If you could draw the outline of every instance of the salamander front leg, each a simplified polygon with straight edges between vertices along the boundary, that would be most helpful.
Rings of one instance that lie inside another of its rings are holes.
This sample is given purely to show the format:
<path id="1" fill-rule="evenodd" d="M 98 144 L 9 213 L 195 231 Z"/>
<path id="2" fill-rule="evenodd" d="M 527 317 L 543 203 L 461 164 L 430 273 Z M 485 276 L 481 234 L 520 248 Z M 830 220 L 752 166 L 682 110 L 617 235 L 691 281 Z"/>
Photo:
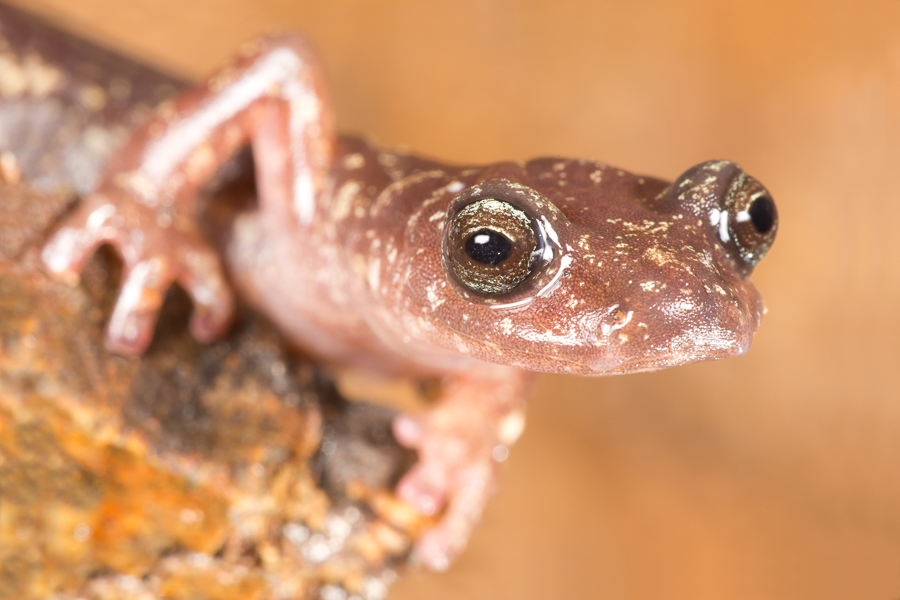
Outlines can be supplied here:
<path id="1" fill-rule="evenodd" d="M 398 494 L 424 514 L 434 514 L 445 508 L 439 524 L 424 533 L 417 543 L 417 552 L 425 564 L 434 570 L 445 570 L 463 549 L 480 518 L 485 503 L 495 493 L 498 482 L 498 463 L 506 459 L 509 447 L 520 435 L 524 426 L 524 408 L 533 380 L 533 374 L 509 368 L 499 367 L 487 373 L 459 375 L 447 381 L 437 404 L 431 411 L 419 416 L 401 415 L 394 421 L 394 433 L 400 443 L 419 452 L 419 461 L 399 483 Z"/>
<path id="2" fill-rule="evenodd" d="M 197 338 L 206 342 L 226 332 L 234 309 L 234 298 L 224 276 L 220 258 L 199 234 L 195 221 L 195 198 L 200 188 L 242 145 L 253 145 L 261 210 L 278 222 L 296 222 L 300 228 L 309 223 L 332 160 L 334 141 L 333 120 L 318 59 L 305 39 L 293 33 L 264 38 L 248 45 L 233 64 L 171 102 L 162 104 L 146 124 L 132 133 L 127 143 L 111 157 L 98 186 L 62 224 L 43 249 L 42 257 L 48 272 L 65 279 L 74 280 L 96 247 L 108 242 L 121 254 L 125 270 L 123 284 L 107 329 L 107 345 L 122 354 L 140 354 L 149 346 L 158 313 L 168 288 L 176 281 L 183 285 L 196 305 L 190 328 Z"/>

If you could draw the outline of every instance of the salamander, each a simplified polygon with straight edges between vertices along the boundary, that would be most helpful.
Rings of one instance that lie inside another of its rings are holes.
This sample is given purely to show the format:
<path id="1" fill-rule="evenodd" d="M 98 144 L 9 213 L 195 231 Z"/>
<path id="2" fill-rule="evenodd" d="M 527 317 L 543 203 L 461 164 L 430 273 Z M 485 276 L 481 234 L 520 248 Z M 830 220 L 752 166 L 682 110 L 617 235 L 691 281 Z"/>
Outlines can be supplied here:
<path id="1" fill-rule="evenodd" d="M 763 301 L 748 276 L 773 243 L 778 224 L 775 204 L 765 187 L 732 162 L 717 159 L 691 167 L 673 182 L 633 174 L 598 161 L 555 157 L 484 165 L 448 165 L 407 153 L 381 149 L 361 139 L 337 135 L 322 66 L 305 37 L 285 33 L 247 43 L 230 65 L 156 109 L 109 158 L 98 182 L 49 239 L 41 255 L 49 273 L 72 279 L 99 245 L 110 244 L 122 255 L 123 283 L 107 327 L 107 344 L 115 352 L 136 355 L 147 349 L 166 290 L 177 281 L 195 302 L 190 329 L 199 340 L 211 341 L 226 332 L 239 300 L 262 310 L 295 346 L 325 364 L 356 367 L 398 376 L 443 380 L 439 399 L 426 414 L 398 416 L 393 426 L 397 440 L 419 452 L 419 461 L 399 482 L 397 493 L 424 514 L 443 512 L 438 523 L 418 540 L 417 550 L 430 567 L 444 569 L 463 547 L 495 485 L 497 464 L 522 431 L 524 405 L 535 372 L 599 375 L 628 373 L 744 354 L 764 312 Z M 198 229 L 195 197 L 201 188 L 242 146 L 252 147 L 258 202 L 228 221 L 224 251 L 215 251 Z"/>

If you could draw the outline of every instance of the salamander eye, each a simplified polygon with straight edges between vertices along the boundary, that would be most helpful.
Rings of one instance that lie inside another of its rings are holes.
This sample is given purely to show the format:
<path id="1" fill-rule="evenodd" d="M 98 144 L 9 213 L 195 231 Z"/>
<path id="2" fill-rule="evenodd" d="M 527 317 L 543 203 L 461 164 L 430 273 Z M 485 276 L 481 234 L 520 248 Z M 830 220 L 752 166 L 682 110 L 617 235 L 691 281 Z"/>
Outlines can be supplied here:
<path id="1" fill-rule="evenodd" d="M 451 220 L 444 250 L 445 258 L 450 269 L 460 283 L 472 291 L 492 295 L 504 294 L 514 289 L 529 277 L 539 262 L 543 245 L 531 217 L 522 210 L 503 200 L 492 198 L 482 198 L 465 206 Z"/>
<path id="2" fill-rule="evenodd" d="M 776 206 L 769 192 L 756 180 L 749 176 L 744 176 L 733 186 L 726 203 L 729 213 L 729 229 L 733 236 L 735 244 L 742 259 L 751 267 L 757 264 L 770 248 L 774 240 L 778 224 L 778 219 Z"/>

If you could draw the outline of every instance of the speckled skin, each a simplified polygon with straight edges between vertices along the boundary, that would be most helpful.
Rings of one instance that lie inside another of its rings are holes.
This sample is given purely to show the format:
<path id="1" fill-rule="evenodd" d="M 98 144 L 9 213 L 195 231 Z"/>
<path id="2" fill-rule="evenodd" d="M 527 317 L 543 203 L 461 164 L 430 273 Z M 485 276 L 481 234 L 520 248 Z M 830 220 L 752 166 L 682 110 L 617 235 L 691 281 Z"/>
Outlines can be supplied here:
<path id="1" fill-rule="evenodd" d="M 394 425 L 398 441 L 419 451 L 421 461 L 401 481 L 397 492 L 426 514 L 447 506 L 442 521 L 419 541 L 418 550 L 428 565 L 443 569 L 463 546 L 494 486 L 496 463 L 522 430 L 521 412 L 533 371 L 586 374 L 627 373 L 744 353 L 764 311 L 760 296 L 746 276 L 774 239 L 775 221 L 763 231 L 747 231 L 749 198 L 768 197 L 763 187 L 727 161 L 704 162 L 672 183 L 633 175 L 598 162 L 555 158 L 477 167 L 451 167 L 412 156 L 381 151 L 357 139 L 337 138 L 319 63 L 303 37 L 284 35 L 249 43 L 232 65 L 158 110 L 110 160 L 98 185 L 49 241 L 42 255 L 49 271 L 71 278 L 100 243 L 112 243 L 122 253 L 126 278 L 108 328 L 108 344 L 119 352 L 140 353 L 149 343 L 158 310 L 170 283 L 180 281 L 196 303 L 191 329 L 199 339 L 213 339 L 227 329 L 234 307 L 233 292 L 264 311 L 299 348 L 327 363 L 368 368 L 397 375 L 446 378 L 439 404 L 426 415 L 400 417 Z M 499 198 L 528 213 L 543 240 L 542 258 L 528 278 L 511 292 L 494 297 L 469 290 L 447 264 L 447 225 L 461 207 L 483 197 Z M 198 189 L 239 147 L 253 146 L 260 206 L 232 220 L 223 262 L 198 233 L 192 204 Z"/>

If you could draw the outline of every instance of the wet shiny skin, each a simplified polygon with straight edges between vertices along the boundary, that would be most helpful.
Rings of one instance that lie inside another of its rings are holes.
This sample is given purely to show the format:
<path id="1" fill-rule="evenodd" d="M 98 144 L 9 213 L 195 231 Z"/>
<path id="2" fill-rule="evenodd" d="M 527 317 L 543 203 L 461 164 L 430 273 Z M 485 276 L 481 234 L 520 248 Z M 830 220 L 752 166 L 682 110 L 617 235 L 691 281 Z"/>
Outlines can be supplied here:
<path id="1" fill-rule="evenodd" d="M 774 238 L 777 222 L 770 197 L 761 185 L 727 160 L 702 163 L 672 183 L 634 175 L 597 162 L 554 158 L 477 167 L 452 167 L 408 155 L 381 151 L 360 140 L 336 137 L 325 85 L 315 55 L 301 37 L 285 35 L 247 45 L 233 66 L 164 107 L 112 159 L 100 184 L 48 243 L 43 256 L 50 271 L 64 275 L 77 272 L 97 245 L 109 241 L 121 251 L 127 275 L 107 333 L 112 349 L 140 354 L 150 342 L 157 312 L 169 285 L 178 280 L 196 301 L 192 330 L 200 339 L 213 339 L 227 328 L 235 303 L 220 264 L 224 263 L 240 297 L 263 310 L 296 345 L 327 363 L 362 367 L 405 376 L 447 378 L 439 403 L 425 415 L 399 417 L 394 428 L 399 441 L 419 451 L 420 461 L 400 482 L 398 493 L 427 514 L 447 506 L 441 522 L 419 540 L 418 549 L 429 566 L 442 569 L 463 546 L 495 484 L 497 449 L 512 444 L 521 431 L 523 406 L 530 384 L 529 371 L 593 374 L 634 372 L 744 353 L 763 313 L 762 300 L 747 276 Z M 497 199 L 528 216 L 538 245 L 535 258 L 495 268 L 529 269 L 510 289 L 473 285 L 470 273 L 449 259 L 463 242 L 446 233 L 461 210 L 484 198 Z M 225 256 L 219 258 L 197 232 L 191 208 L 196 191 L 236 149 L 251 142 L 256 162 L 260 208 L 234 219 Z M 771 210 L 772 220 L 752 217 Z"/>

